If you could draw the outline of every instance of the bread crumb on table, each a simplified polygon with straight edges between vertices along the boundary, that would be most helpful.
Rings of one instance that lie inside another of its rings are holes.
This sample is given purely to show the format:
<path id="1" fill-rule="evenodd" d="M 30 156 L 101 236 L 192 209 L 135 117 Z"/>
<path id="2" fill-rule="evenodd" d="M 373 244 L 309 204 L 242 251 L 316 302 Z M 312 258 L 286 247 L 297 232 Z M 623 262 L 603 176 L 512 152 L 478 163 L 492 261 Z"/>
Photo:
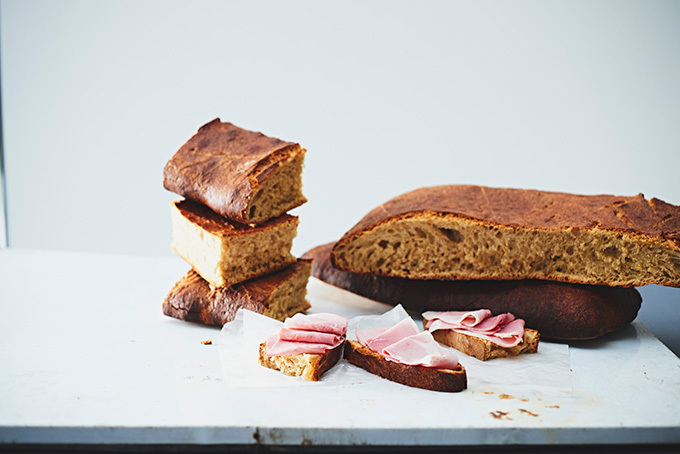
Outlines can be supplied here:
<path id="1" fill-rule="evenodd" d="M 206 345 L 210 345 L 212 344 L 212 340 L 210 339 L 205 340 L 201 341 L 201 344 Z"/>

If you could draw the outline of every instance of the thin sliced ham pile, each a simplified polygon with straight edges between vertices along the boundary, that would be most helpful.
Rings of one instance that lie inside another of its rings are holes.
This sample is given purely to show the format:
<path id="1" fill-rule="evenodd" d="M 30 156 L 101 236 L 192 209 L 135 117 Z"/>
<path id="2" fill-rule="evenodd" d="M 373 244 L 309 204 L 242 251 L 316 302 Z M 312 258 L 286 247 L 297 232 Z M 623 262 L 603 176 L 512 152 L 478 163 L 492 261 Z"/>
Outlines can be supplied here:
<path id="1" fill-rule="evenodd" d="M 285 320 L 283 328 L 266 339 L 267 357 L 301 354 L 322 354 L 331 349 L 335 348 L 344 342 L 348 323 L 347 318 L 333 314 L 325 313 L 305 315 L 299 313 Z"/>
<path id="2" fill-rule="evenodd" d="M 431 311 L 423 313 L 423 318 L 429 320 L 425 328 L 430 331 L 449 329 L 489 340 L 502 347 L 507 348 L 515 346 L 522 342 L 524 334 L 524 327 L 525 323 L 523 319 L 516 318 L 510 313 L 506 313 L 495 316 L 487 309 L 466 312 L 462 311 L 455 311 L 441 312 Z"/>
<path id="3" fill-rule="evenodd" d="M 383 356 L 387 359 L 398 363 L 443 369 L 453 369 L 457 367 L 459 361 L 453 352 L 436 342 L 429 331 L 424 331 L 420 333 L 414 321 L 410 318 L 406 318 L 396 324 L 388 327 L 367 329 L 363 330 L 357 329 L 356 334 L 357 339 L 360 343 Z"/>

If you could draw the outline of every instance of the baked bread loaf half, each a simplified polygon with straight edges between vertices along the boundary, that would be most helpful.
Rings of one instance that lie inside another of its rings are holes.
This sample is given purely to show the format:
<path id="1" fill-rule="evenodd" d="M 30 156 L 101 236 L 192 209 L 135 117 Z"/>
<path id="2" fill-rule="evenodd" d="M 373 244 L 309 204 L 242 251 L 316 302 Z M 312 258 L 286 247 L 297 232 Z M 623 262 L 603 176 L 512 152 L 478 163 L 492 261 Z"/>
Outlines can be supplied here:
<path id="1" fill-rule="evenodd" d="M 266 342 L 259 344 L 259 354 L 258 363 L 263 366 L 283 373 L 292 376 L 297 376 L 307 380 L 318 381 L 322 375 L 335 365 L 342 356 L 344 344 L 342 344 L 321 354 L 315 354 L 303 353 L 291 355 L 275 356 L 268 357 L 266 353 Z"/>
<path id="2" fill-rule="evenodd" d="M 347 361 L 385 379 L 409 386 L 435 391 L 448 392 L 458 392 L 467 388 L 467 380 L 465 368 L 460 364 L 454 369 L 442 369 L 404 364 L 388 360 L 383 356 L 358 342 L 353 340 L 348 340 L 345 345 L 344 356 Z"/>
<path id="3" fill-rule="evenodd" d="M 516 317 L 509 313 L 492 316 L 491 311 L 483 310 L 473 311 L 458 311 L 438 312 L 430 311 L 423 313 L 423 327 L 430 331 L 436 341 L 454 348 L 469 356 L 473 356 L 482 361 L 498 358 L 517 356 L 523 353 L 537 353 L 540 336 L 538 331 L 524 327 L 524 320 Z"/>
<path id="4" fill-rule="evenodd" d="M 333 242 L 307 251 L 302 257 L 313 260 L 312 275 L 329 284 L 373 300 L 393 305 L 402 304 L 404 308 L 421 313 L 427 311 L 468 311 L 488 308 L 494 313 L 509 312 L 525 320 L 527 325 L 539 331 L 543 339 L 564 340 L 581 340 L 592 339 L 620 329 L 634 320 L 641 306 L 642 298 L 636 288 L 628 288 L 573 284 L 552 281 L 534 280 L 514 280 L 502 281 L 480 280 L 434 280 L 412 279 L 346 272 L 336 268 L 331 264 L 330 255 Z"/>
<path id="5" fill-rule="evenodd" d="M 222 122 L 218 118 L 201 127 L 195 135 L 179 149 L 166 165 L 163 172 L 163 183 L 165 188 L 189 199 L 202 203 L 221 215 L 240 223 L 257 224 L 276 217 L 306 202 L 301 190 L 301 175 L 305 151 L 299 144 L 284 141 L 240 128 L 228 122 Z"/>
<path id="6" fill-rule="evenodd" d="M 302 259 L 277 272 L 228 287 L 217 288 L 213 287 L 192 269 L 170 290 L 162 304 L 163 313 L 168 316 L 186 321 L 221 326 L 233 320 L 239 308 L 247 309 L 281 321 L 297 313 L 306 311 L 310 306 L 306 298 L 306 287 L 311 269 L 310 261 Z"/>
<path id="7" fill-rule="evenodd" d="M 187 262 L 206 280 L 215 287 L 228 286 L 278 270 L 296 261 L 290 250 L 297 231 L 298 218 L 286 214 L 256 226 L 250 226 L 231 221 L 219 215 L 203 205 L 189 200 L 171 202 L 172 239 L 171 246 L 174 251 Z"/>
<path id="8" fill-rule="evenodd" d="M 633 197 L 606 195 L 589 196 L 521 189 L 504 189 L 465 185 L 422 188 L 394 198 L 370 212 L 337 242 L 332 251 L 332 263 L 339 269 L 351 272 L 420 279 L 541 279 L 577 283 L 626 287 L 653 284 L 680 287 L 680 207 L 656 199 L 646 200 L 641 194 Z"/>

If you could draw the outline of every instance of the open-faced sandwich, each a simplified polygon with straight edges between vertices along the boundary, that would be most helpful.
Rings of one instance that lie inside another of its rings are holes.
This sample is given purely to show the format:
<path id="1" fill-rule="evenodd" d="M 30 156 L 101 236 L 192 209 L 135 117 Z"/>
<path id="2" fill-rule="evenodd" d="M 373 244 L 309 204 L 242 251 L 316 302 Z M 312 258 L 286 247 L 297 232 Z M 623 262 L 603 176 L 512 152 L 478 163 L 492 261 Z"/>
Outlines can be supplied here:
<path id="1" fill-rule="evenodd" d="M 423 313 L 423 325 L 433 336 L 438 342 L 452 347 L 468 355 L 473 356 L 483 361 L 494 358 L 516 356 L 522 353 L 537 353 L 540 333 L 533 329 L 525 328 L 524 320 L 517 318 L 510 313 L 506 313 L 495 316 L 487 309 L 472 311 L 457 311 L 437 312 L 431 311 Z"/>
<path id="2" fill-rule="evenodd" d="M 259 364 L 265 367 L 276 370 L 288 375 L 301 377 L 308 380 L 318 381 L 325 372 L 335 365 L 342 356 L 348 322 L 347 318 L 335 314 L 323 313 L 306 315 L 299 313 L 285 320 L 284 325 L 279 331 L 272 334 L 264 342 L 259 345 Z"/>
<path id="3" fill-rule="evenodd" d="M 346 342 L 344 357 L 351 363 L 381 377 L 401 384 L 430 390 L 448 392 L 458 392 L 467 388 L 466 372 L 451 349 L 444 347 L 437 343 L 429 331 L 420 332 L 412 318 L 408 317 L 390 326 L 381 326 L 364 329 L 359 326 L 355 329 L 356 340 L 350 340 Z"/>

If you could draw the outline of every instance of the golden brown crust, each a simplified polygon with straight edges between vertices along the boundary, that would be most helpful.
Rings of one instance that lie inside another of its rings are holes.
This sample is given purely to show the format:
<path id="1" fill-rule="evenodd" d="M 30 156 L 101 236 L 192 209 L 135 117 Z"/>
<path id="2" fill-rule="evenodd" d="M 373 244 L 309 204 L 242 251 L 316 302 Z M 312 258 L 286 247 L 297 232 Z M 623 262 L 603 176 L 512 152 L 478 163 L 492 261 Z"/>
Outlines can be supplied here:
<path id="1" fill-rule="evenodd" d="M 671 240 L 680 246 L 680 208 L 655 198 L 647 201 L 642 194 L 631 197 L 608 195 L 582 195 L 523 189 L 495 188 L 471 185 L 447 185 L 418 189 L 394 198 L 371 211 L 352 228 L 345 236 L 351 236 L 378 223 L 400 216 L 428 211 L 455 215 L 493 224 L 543 229 L 588 229 L 595 228 Z"/>
<path id="2" fill-rule="evenodd" d="M 189 271 L 183 278 L 174 285 L 163 302 L 162 309 L 164 314 L 181 320 L 221 326 L 234 319 L 239 308 L 247 309 L 267 316 L 272 304 L 278 304 L 272 298 L 280 288 L 292 279 L 301 278 L 306 282 L 311 269 L 311 262 L 302 258 L 295 263 L 277 272 L 228 287 L 217 288 L 212 287 L 193 270 Z M 301 293 L 293 296 L 295 300 L 285 302 L 290 303 L 289 308 L 282 307 L 278 319 L 282 320 L 299 312 L 303 312 L 309 307 L 309 303 L 305 300 L 305 293 Z"/>
<path id="3" fill-rule="evenodd" d="M 178 194 L 206 205 L 219 214 L 241 223 L 254 223 L 248 211 L 248 204 L 254 193 L 267 176 L 275 169 L 299 154 L 304 154 L 305 150 L 298 144 L 284 141 L 240 128 L 228 122 L 222 122 L 218 118 L 201 127 L 195 135 L 179 149 L 166 165 L 163 172 L 163 184 L 165 188 Z M 269 217 L 275 217 L 305 202 L 304 197 L 298 197 Z"/>
<path id="4" fill-rule="evenodd" d="M 634 197 L 603 195 L 590 196 L 531 190 L 495 188 L 463 185 L 423 188 L 397 197 L 371 211 L 337 242 L 331 254 L 333 265 L 346 271 L 420 279 L 487 279 L 491 280 L 542 279 L 573 283 L 630 287 L 652 284 L 680 287 L 680 208 L 656 199 L 647 200 L 640 194 Z"/>
<path id="5" fill-rule="evenodd" d="M 464 311 L 482 309 L 490 309 L 494 314 L 509 312 L 525 320 L 527 325 L 538 330 L 544 339 L 569 340 L 581 340 L 595 338 L 622 328 L 634 320 L 641 306 L 642 299 L 636 288 L 627 288 L 574 284 L 535 280 L 489 281 L 451 281 L 411 279 L 345 272 L 334 267 L 329 259 L 333 242 L 307 251 L 302 257 L 313 260 L 312 275 L 327 283 L 373 300 L 393 305 L 402 304 L 404 308 L 418 312 L 433 311 Z"/>
<path id="6" fill-rule="evenodd" d="M 198 226 L 203 230 L 209 233 L 223 237 L 230 237 L 255 233 L 255 232 L 264 231 L 279 225 L 294 221 L 297 217 L 287 214 L 283 215 L 255 226 L 235 222 L 218 214 L 202 204 L 189 200 L 180 200 L 171 203 L 181 214 L 188 221 Z"/>
<path id="7" fill-rule="evenodd" d="M 322 354 L 302 354 L 268 357 L 266 354 L 266 341 L 259 345 L 258 351 L 259 351 L 258 363 L 263 366 L 293 376 L 298 376 L 305 379 L 313 381 L 318 381 L 324 373 L 334 366 L 342 356 L 344 345 L 343 343 L 334 348 L 329 350 Z"/>
<path id="8" fill-rule="evenodd" d="M 460 363 L 455 370 L 429 368 L 420 366 L 412 366 L 390 361 L 356 341 L 346 341 L 344 357 L 351 363 L 381 377 L 404 385 L 442 392 L 458 392 L 467 388 L 467 381 L 465 368 Z"/>
<path id="9" fill-rule="evenodd" d="M 433 337 L 439 342 L 454 348 L 469 356 L 473 356 L 483 361 L 495 358 L 517 356 L 523 353 L 537 353 L 540 336 L 537 330 L 529 329 L 525 329 L 523 339 L 521 343 L 513 347 L 506 348 L 498 345 L 489 340 L 453 330 L 437 330 L 432 332 Z M 424 319 L 422 324 L 427 325 L 428 320 Z"/>

